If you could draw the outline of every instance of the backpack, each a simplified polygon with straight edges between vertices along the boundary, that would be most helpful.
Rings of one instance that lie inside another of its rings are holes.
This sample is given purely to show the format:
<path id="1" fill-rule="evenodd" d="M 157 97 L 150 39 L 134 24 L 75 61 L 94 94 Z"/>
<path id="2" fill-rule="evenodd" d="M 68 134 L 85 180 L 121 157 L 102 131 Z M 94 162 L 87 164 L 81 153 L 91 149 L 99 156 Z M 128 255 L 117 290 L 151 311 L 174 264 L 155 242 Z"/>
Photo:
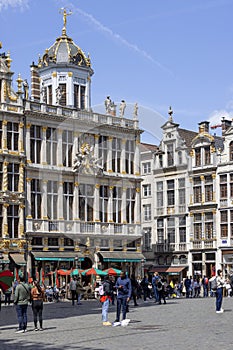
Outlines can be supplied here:
<path id="1" fill-rule="evenodd" d="M 163 284 L 160 279 L 157 283 L 157 290 L 160 291 L 163 289 Z"/>
<path id="2" fill-rule="evenodd" d="M 218 290 L 217 289 L 217 278 L 215 277 L 211 282 L 211 289 L 214 291 Z"/>

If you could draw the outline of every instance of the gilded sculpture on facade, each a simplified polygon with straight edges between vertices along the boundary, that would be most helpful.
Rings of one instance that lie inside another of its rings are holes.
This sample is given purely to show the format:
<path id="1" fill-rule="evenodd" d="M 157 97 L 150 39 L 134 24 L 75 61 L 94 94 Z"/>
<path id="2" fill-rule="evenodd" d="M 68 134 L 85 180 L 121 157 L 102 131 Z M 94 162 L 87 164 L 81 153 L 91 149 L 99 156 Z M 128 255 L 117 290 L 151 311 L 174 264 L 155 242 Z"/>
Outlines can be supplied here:
<path id="1" fill-rule="evenodd" d="M 102 159 L 96 159 L 94 155 L 94 147 L 89 145 L 88 143 L 84 143 L 80 148 L 80 150 L 76 155 L 74 161 L 73 171 L 79 173 L 97 175 L 102 175 L 103 173 L 103 167 L 99 164 L 97 163 Z"/>

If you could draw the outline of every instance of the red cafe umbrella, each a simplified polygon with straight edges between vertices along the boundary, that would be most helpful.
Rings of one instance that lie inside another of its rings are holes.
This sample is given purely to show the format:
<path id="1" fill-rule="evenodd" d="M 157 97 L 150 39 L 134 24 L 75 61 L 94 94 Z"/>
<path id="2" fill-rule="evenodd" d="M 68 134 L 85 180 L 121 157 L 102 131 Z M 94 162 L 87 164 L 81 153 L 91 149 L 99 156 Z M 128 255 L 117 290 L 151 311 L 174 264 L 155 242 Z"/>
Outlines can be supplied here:
<path id="1" fill-rule="evenodd" d="M 86 276 L 91 275 L 98 275 L 102 276 L 107 275 L 107 272 L 105 272 L 99 269 L 95 268 L 89 268 L 91 269 L 84 270 L 82 273 L 82 275 Z"/>
<path id="2" fill-rule="evenodd" d="M 58 274 L 62 276 L 70 275 L 71 270 L 59 269 L 58 271 L 57 269 L 57 274 Z"/>
<path id="3" fill-rule="evenodd" d="M 7 270 L 3 271 L 1 271 L 0 274 L 0 287 L 4 292 L 12 286 L 12 283 L 14 279 L 13 273 L 11 271 Z"/>
<path id="4" fill-rule="evenodd" d="M 120 275 L 121 271 L 121 270 L 114 268 L 109 268 L 105 270 L 102 270 L 107 273 L 109 275 L 116 276 Z"/>

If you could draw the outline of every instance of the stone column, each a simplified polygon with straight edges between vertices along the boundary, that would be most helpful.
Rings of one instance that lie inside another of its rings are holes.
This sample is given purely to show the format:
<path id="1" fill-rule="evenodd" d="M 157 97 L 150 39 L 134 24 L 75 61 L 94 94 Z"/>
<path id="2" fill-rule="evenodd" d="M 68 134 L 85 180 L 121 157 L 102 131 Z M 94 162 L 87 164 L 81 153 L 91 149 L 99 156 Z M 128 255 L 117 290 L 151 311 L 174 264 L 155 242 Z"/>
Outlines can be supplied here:
<path id="1" fill-rule="evenodd" d="M 4 203 L 2 209 L 3 207 L 3 238 L 9 237 L 8 228 L 7 212 L 7 207 L 8 209 L 9 205 L 8 203 Z"/>
<path id="2" fill-rule="evenodd" d="M 8 189 L 8 172 L 7 167 L 9 163 L 6 161 L 4 161 L 3 164 L 3 186 L 2 190 L 5 191 L 9 190 Z"/>
<path id="3" fill-rule="evenodd" d="M 121 212 L 122 223 L 125 224 L 127 223 L 126 218 L 126 193 L 127 189 L 128 188 L 124 187 L 122 189 L 122 197 Z"/>
<path id="4" fill-rule="evenodd" d="M 26 149 L 25 148 L 26 155 L 26 161 L 27 163 L 31 163 L 31 155 L 30 140 L 30 132 L 31 124 L 29 123 L 27 124 L 26 125 L 26 141 L 25 139 L 26 147 L 25 145 Z"/>
<path id="5" fill-rule="evenodd" d="M 126 141 L 124 138 L 121 143 L 122 148 L 121 153 L 121 158 L 120 162 L 121 164 L 120 168 L 121 170 L 121 174 L 126 174 L 125 163 L 125 149 Z"/>
<path id="6" fill-rule="evenodd" d="M 24 210 L 25 206 L 22 204 L 20 204 L 19 207 L 19 222 L 18 233 L 18 237 L 21 238 L 24 236 L 24 229 L 25 231 L 24 224 Z"/>
<path id="7" fill-rule="evenodd" d="M 73 79 L 73 74 L 72 72 L 68 72 L 67 83 L 67 105 L 70 106 L 74 106 L 74 96 Z"/>
<path id="8" fill-rule="evenodd" d="M 94 154 L 95 159 L 98 159 L 99 157 L 99 135 L 95 135 L 94 137 L 95 137 Z"/>
<path id="9" fill-rule="evenodd" d="M 27 195 L 26 199 L 27 207 L 26 205 L 27 210 L 25 214 L 27 219 L 31 219 L 32 218 L 31 211 L 31 183 L 32 179 L 30 178 L 26 178 L 26 188 L 27 186 L 26 193 Z"/>
<path id="10" fill-rule="evenodd" d="M 2 123 L 2 145 L 3 151 L 7 151 L 8 150 L 7 147 L 7 120 L 3 120 Z"/>
<path id="11" fill-rule="evenodd" d="M 141 221 L 140 216 L 141 211 L 140 208 L 140 187 L 137 187 L 136 189 L 135 200 L 134 217 L 134 223 L 136 224 L 140 224 Z"/>
<path id="12" fill-rule="evenodd" d="M 25 191 L 24 186 L 24 164 L 21 160 L 21 162 L 19 166 L 19 178 L 18 189 L 19 193 L 23 193 Z"/>
<path id="13" fill-rule="evenodd" d="M 64 220 L 63 211 L 63 182 L 61 181 L 59 182 L 58 183 L 58 220 Z"/>
<path id="14" fill-rule="evenodd" d="M 109 186 L 109 192 L 108 207 L 108 222 L 113 222 L 113 192 L 114 186 Z"/>
<path id="15" fill-rule="evenodd" d="M 41 159 L 40 163 L 43 165 L 47 165 L 46 148 L 46 133 L 47 127 L 42 127 L 42 135 L 41 152 Z"/>
<path id="16" fill-rule="evenodd" d="M 139 148 L 140 140 L 136 140 L 135 150 L 134 157 L 134 174 L 138 176 L 140 175 L 140 152 Z"/>
<path id="17" fill-rule="evenodd" d="M 78 140 L 79 134 L 78 132 L 74 132 L 73 139 L 72 155 L 72 166 L 74 165 L 74 161 L 75 157 L 78 152 Z"/>
<path id="18" fill-rule="evenodd" d="M 56 165 L 59 167 L 63 167 L 63 162 L 62 155 L 63 157 L 62 146 L 62 138 L 63 130 L 61 129 L 57 129 L 57 156 Z"/>
<path id="19" fill-rule="evenodd" d="M 99 209 L 100 211 L 99 206 L 99 193 L 100 185 L 98 184 L 95 185 L 94 196 L 94 207 L 93 209 L 94 213 L 93 211 L 94 220 L 95 222 L 99 222 L 100 220 Z"/>
<path id="20" fill-rule="evenodd" d="M 110 173 L 112 173 L 112 141 L 113 139 L 110 135 L 108 138 L 107 146 L 108 144 L 107 159 L 107 171 Z"/>
<path id="21" fill-rule="evenodd" d="M 23 154 L 24 152 L 24 133 L 23 135 L 24 129 L 24 123 L 20 122 L 19 125 L 19 132 L 18 147 L 19 153 Z"/>
<path id="22" fill-rule="evenodd" d="M 43 220 L 48 220 L 47 211 L 47 185 L 48 181 L 46 180 L 42 180 L 42 192 L 41 209 L 41 215 Z"/>
<path id="23" fill-rule="evenodd" d="M 73 208 L 73 220 L 80 220 L 79 213 L 79 184 L 78 182 L 74 182 L 74 191 Z"/>

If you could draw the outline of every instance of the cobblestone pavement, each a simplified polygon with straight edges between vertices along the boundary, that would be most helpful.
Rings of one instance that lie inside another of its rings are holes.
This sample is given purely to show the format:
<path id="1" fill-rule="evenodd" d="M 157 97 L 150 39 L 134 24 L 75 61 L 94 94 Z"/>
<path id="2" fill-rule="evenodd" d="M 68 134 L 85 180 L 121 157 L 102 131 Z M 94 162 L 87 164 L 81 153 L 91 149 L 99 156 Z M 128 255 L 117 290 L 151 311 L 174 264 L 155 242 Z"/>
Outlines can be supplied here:
<path id="1" fill-rule="evenodd" d="M 139 299 L 139 307 L 130 306 L 130 310 L 127 315 L 131 321 L 127 327 L 103 327 L 101 320 L 101 304 L 96 300 L 83 301 L 82 305 L 74 306 L 68 301 L 44 304 L 44 332 L 35 332 L 33 324 L 31 306 L 28 310 L 28 333 L 16 334 L 17 322 L 15 307 L 3 305 L 0 314 L 0 350 L 35 349 L 39 350 L 52 349 L 58 349 L 70 350 L 74 349 L 89 350 L 144 349 L 155 349 L 161 346 L 163 350 L 184 349 L 198 349 L 205 350 L 209 349 L 224 350 L 233 349 L 233 334 L 232 330 L 233 316 L 233 298 L 224 298 L 223 305 L 225 312 L 221 314 L 215 314 L 215 298 L 183 299 L 169 299 L 166 305 L 157 305 L 151 300 L 145 303 Z M 115 319 L 115 306 L 110 306 L 109 318 L 112 323 Z"/>

